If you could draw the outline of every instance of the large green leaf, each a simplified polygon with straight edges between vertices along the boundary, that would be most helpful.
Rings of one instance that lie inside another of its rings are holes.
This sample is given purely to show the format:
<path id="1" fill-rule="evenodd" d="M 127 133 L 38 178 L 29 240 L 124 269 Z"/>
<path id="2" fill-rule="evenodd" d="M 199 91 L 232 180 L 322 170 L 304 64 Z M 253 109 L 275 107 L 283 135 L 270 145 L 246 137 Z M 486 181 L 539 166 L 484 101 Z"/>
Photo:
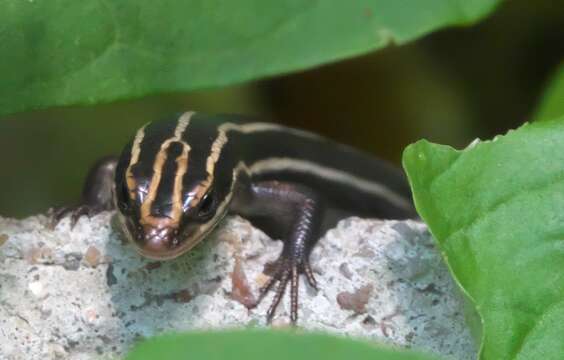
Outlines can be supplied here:
<path id="1" fill-rule="evenodd" d="M 556 121 L 529 124 L 491 141 L 479 143 L 461 151 L 423 141 L 411 145 L 405 150 L 403 162 L 411 183 L 417 208 L 437 239 L 444 257 L 458 281 L 475 304 L 483 323 L 481 358 L 494 360 L 509 359 L 562 359 L 564 351 L 564 118 Z"/>
<path id="2" fill-rule="evenodd" d="M 343 1 L 296 0 L 274 1 L 252 0 L 227 1 L 213 0 L 172 0 L 150 1 L 145 0 L 95 1 L 53 0 L 46 1 L 6 0 L 0 4 L 0 43 L 3 49 L 0 64 L 0 115 L 20 111 L 57 105 L 97 103 L 161 92 L 184 91 L 224 85 L 309 67 L 378 49 L 392 42 L 401 44 L 441 27 L 458 24 L 469 24 L 488 14 L 500 0 L 400 0 Z"/>
<path id="3" fill-rule="evenodd" d="M 242 331 L 175 334 L 154 338 L 139 345 L 127 356 L 126 360 L 151 360 L 155 359 L 166 360 L 193 359 L 220 360 L 228 359 L 255 360 L 311 360 L 315 359 L 332 360 L 340 359 L 377 360 L 430 360 L 435 358 L 421 354 L 388 348 L 378 348 L 372 344 L 319 334 L 311 334 L 276 331 L 268 331 L 249 330 Z"/>
<path id="4" fill-rule="evenodd" d="M 543 95 L 541 102 L 533 118 L 537 121 L 552 120 L 564 116 L 564 62 L 555 73 Z"/>

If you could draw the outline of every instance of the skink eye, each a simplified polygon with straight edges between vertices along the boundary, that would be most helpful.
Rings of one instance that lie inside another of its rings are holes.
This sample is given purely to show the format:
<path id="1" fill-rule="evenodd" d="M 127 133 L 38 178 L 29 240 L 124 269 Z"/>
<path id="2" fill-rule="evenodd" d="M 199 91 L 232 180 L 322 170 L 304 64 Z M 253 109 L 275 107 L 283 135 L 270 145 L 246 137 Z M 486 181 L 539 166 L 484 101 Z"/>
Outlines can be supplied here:
<path id="1" fill-rule="evenodd" d="M 213 191 L 209 191 L 203 198 L 200 203 L 198 211 L 198 217 L 202 218 L 204 219 L 208 217 L 213 213 L 215 201 L 215 197 Z"/>

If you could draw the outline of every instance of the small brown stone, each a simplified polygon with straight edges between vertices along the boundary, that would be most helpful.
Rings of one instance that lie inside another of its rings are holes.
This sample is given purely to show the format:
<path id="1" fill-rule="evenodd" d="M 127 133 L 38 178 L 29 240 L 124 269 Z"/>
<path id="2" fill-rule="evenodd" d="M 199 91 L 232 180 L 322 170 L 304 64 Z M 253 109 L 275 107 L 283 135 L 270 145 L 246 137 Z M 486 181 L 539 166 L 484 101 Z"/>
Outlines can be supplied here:
<path id="1" fill-rule="evenodd" d="M 345 310 L 352 310 L 356 314 L 366 313 L 366 304 L 368 303 L 371 294 L 373 290 L 373 287 L 370 283 L 353 292 L 342 292 L 337 295 L 337 301 L 340 307 Z"/>
<path id="2" fill-rule="evenodd" d="M 253 308 L 256 304 L 256 300 L 251 290 L 247 280 L 246 275 L 242 266 L 239 258 L 236 258 L 235 264 L 232 274 L 231 272 L 232 286 L 231 297 L 243 305 L 248 308 Z"/>
<path id="3" fill-rule="evenodd" d="M 94 246 L 89 246 L 85 253 L 83 260 L 91 267 L 96 267 L 101 261 L 101 254 L 99 250 Z"/>

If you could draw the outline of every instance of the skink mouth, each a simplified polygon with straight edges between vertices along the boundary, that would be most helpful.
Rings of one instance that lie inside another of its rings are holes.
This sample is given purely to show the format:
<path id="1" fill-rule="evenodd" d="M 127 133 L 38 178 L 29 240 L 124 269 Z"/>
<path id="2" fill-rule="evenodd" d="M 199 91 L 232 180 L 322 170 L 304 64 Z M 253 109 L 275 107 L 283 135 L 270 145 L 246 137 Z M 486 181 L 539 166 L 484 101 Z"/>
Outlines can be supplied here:
<path id="1" fill-rule="evenodd" d="M 134 244 L 136 249 L 142 256 L 156 260 L 167 260 L 175 258 L 187 252 L 199 242 L 200 238 L 197 233 L 197 227 L 190 226 L 182 231 L 179 231 L 178 227 L 168 227 L 143 225 L 143 231 L 139 233 Z"/>
<path id="2" fill-rule="evenodd" d="M 193 247 L 192 242 L 189 238 L 190 236 L 186 229 L 180 231 L 179 226 L 170 222 L 170 219 L 160 219 L 151 223 L 137 224 L 131 219 L 124 216 L 118 212 L 118 218 L 122 232 L 127 239 L 133 246 L 137 253 L 144 257 L 155 260 L 167 260 L 175 258 L 190 250 Z"/>

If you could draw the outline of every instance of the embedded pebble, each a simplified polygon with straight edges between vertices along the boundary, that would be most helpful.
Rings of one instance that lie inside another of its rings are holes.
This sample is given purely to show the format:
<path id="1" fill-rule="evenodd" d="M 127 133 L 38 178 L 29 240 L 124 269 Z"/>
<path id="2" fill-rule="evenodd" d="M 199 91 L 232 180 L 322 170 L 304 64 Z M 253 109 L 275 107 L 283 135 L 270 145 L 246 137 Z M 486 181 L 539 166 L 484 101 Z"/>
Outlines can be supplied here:
<path id="1" fill-rule="evenodd" d="M 86 251 L 83 258 L 87 264 L 91 267 L 96 267 L 101 261 L 101 254 L 99 250 L 94 246 L 89 246 Z"/>
<path id="2" fill-rule="evenodd" d="M 337 295 L 337 302 L 342 309 L 348 310 L 352 310 L 356 314 L 361 314 L 366 312 L 366 306 L 370 298 L 373 288 L 372 284 L 369 284 L 362 287 L 354 292 L 342 292 Z"/>

